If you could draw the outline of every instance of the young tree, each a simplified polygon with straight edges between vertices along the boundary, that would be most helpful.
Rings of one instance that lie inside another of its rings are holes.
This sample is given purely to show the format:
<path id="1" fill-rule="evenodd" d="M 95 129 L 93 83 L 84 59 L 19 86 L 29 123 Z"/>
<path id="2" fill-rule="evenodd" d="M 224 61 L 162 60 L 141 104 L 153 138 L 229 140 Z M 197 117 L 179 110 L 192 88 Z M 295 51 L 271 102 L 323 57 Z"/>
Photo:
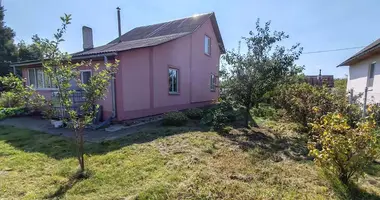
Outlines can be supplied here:
<path id="1" fill-rule="evenodd" d="M 50 77 L 51 83 L 58 88 L 58 98 L 61 108 L 61 116 L 67 125 L 74 130 L 77 147 L 77 157 L 80 167 L 80 172 L 83 173 L 85 169 L 84 160 L 84 146 L 83 131 L 86 126 L 92 123 L 98 109 L 99 105 L 96 104 L 98 100 L 104 97 L 115 72 L 116 72 L 119 61 L 117 60 L 113 63 L 105 63 L 105 68 L 101 67 L 97 64 L 93 66 L 90 62 L 72 62 L 70 55 L 64 52 L 61 52 L 58 47 L 61 42 L 64 41 L 63 36 L 71 20 L 71 15 L 65 15 L 62 19 L 62 26 L 54 35 L 54 40 L 42 39 L 37 36 L 33 37 L 34 43 L 40 50 L 42 54 L 42 63 L 44 71 Z M 83 91 L 86 101 L 80 106 L 79 110 L 74 107 L 71 97 L 76 91 L 72 89 L 72 80 L 76 80 L 77 87 Z M 80 77 L 79 68 L 84 66 L 91 67 L 94 71 L 93 75 L 86 84 L 81 82 Z"/>
<path id="2" fill-rule="evenodd" d="M 260 20 L 258 19 L 256 23 L 256 32 L 250 31 L 249 36 L 243 38 L 245 41 L 248 49 L 246 54 L 240 54 L 240 52 L 230 51 L 225 55 L 225 59 L 229 67 L 228 73 L 225 73 L 224 84 L 224 89 L 230 98 L 231 97 L 235 103 L 245 108 L 245 124 L 248 128 L 250 117 L 250 111 L 252 107 L 257 105 L 261 101 L 264 94 L 271 90 L 282 81 L 285 81 L 289 77 L 299 72 L 300 68 L 294 65 L 294 61 L 298 59 L 302 51 L 298 43 L 289 49 L 278 45 L 278 43 L 290 37 L 283 32 L 274 31 L 273 34 L 270 30 L 270 22 L 266 22 L 264 27 L 260 27 Z M 258 126 L 255 122 L 253 126 Z"/>

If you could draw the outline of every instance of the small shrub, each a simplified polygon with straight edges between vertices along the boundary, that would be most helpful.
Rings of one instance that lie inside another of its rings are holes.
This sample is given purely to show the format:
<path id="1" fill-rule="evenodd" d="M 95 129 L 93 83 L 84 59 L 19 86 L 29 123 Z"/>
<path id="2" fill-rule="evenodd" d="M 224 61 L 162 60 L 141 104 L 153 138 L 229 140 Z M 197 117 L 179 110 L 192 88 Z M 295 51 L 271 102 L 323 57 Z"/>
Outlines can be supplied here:
<path id="1" fill-rule="evenodd" d="M 26 112 L 25 108 L 15 107 L 17 108 L 4 108 L 0 109 L 0 120 L 3 119 L 7 118 L 8 117 L 18 116 L 24 114 Z"/>
<path id="2" fill-rule="evenodd" d="M 188 120 L 188 119 L 184 113 L 180 112 L 176 111 L 178 112 L 170 112 L 165 114 L 163 118 L 163 125 L 168 126 L 182 126 L 186 124 Z"/>
<path id="3" fill-rule="evenodd" d="M 207 125 L 211 126 L 216 129 L 220 129 L 224 127 L 227 124 L 231 122 L 236 121 L 237 116 L 237 112 L 233 108 L 231 103 L 226 101 L 222 101 L 222 102 L 206 110 L 201 120 L 201 124 Z"/>
<path id="4" fill-rule="evenodd" d="M 346 185 L 350 183 L 351 178 L 362 173 L 365 167 L 371 163 L 375 159 L 378 154 L 377 143 L 377 139 L 374 131 L 375 129 L 375 124 L 374 120 L 370 118 L 365 120 L 358 124 L 356 128 L 352 128 L 348 123 L 347 117 L 339 113 L 329 113 L 321 119 L 312 124 L 312 131 L 314 134 L 314 141 L 308 143 L 308 147 L 310 151 L 309 154 L 315 158 L 315 162 L 320 166 L 325 168 L 334 174 Z"/>
<path id="5" fill-rule="evenodd" d="M 25 80 L 21 79 L 13 74 L 10 74 L 6 76 L 0 76 L 0 83 L 4 89 L 5 91 L 0 94 L 0 107 L 12 108 L 15 107 L 28 107 L 33 101 L 38 95 L 35 95 L 35 90 L 29 87 L 25 87 L 24 84 Z M 40 100 L 36 100 L 37 103 Z"/>
<path id="6" fill-rule="evenodd" d="M 330 112 L 334 112 L 347 113 L 349 105 L 347 99 L 346 95 L 341 93 L 333 92 L 327 87 L 318 87 L 312 86 L 307 83 L 300 83 L 302 84 L 283 85 L 277 88 L 274 95 L 273 99 L 274 103 L 277 107 L 285 110 L 288 118 L 292 121 L 298 123 L 302 124 L 306 128 L 311 128 L 307 125 L 319 119 L 326 114 Z"/>
<path id="7" fill-rule="evenodd" d="M 199 108 L 191 108 L 185 111 L 186 116 L 190 119 L 198 120 L 202 118 L 203 114 L 203 110 Z"/>
<path id="8" fill-rule="evenodd" d="M 278 115 L 278 111 L 274 108 L 268 105 L 262 104 L 258 105 L 260 106 L 251 109 L 252 116 L 265 118 L 268 119 L 277 119 L 279 114 Z"/>

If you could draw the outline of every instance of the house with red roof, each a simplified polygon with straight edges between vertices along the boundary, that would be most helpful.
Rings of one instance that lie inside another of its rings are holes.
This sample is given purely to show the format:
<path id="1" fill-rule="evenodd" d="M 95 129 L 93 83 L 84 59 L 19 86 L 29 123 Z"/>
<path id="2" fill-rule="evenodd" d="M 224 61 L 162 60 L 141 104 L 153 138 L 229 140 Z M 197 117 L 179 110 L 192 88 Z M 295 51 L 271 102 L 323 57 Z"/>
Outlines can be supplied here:
<path id="1" fill-rule="evenodd" d="M 125 120 L 145 117 L 172 111 L 207 105 L 218 99 L 219 95 L 218 84 L 220 55 L 226 53 L 216 18 L 215 13 L 207 13 L 167 22 L 134 28 L 125 34 L 121 34 L 119 25 L 119 37 L 102 46 L 93 47 L 92 29 L 88 27 L 83 27 L 83 51 L 72 54 L 72 61 L 90 60 L 101 65 L 105 62 L 120 59 L 119 67 L 114 79 L 110 84 L 110 88 L 104 100 L 98 102 L 102 109 L 103 120 L 113 116 L 116 120 Z M 12 64 L 13 67 L 21 69 L 23 78 L 27 79 L 27 84 L 33 86 L 38 93 L 44 95 L 46 99 L 50 99 L 57 91 L 45 75 L 40 61 L 29 61 Z M 81 73 L 81 79 L 85 84 L 94 71 L 90 68 L 82 68 Z"/>

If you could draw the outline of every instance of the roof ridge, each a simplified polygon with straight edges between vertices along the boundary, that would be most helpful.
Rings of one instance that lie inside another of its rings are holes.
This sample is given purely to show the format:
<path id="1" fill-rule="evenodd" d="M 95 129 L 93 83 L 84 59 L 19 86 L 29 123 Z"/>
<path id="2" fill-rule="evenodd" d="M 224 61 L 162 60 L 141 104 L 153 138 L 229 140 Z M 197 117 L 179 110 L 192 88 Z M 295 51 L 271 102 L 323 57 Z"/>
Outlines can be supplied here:
<path id="1" fill-rule="evenodd" d="M 210 15 L 214 14 L 214 12 L 208 12 L 210 13 L 194 14 L 191 16 L 184 17 L 176 19 L 175 19 L 168 21 L 161 22 L 147 25 L 139 26 L 138 26 L 133 29 L 137 28 L 146 27 L 154 25 L 164 24 L 169 23 L 176 21 L 187 19 L 194 17 L 202 16 L 204 15 L 208 15 L 212 16 Z"/>

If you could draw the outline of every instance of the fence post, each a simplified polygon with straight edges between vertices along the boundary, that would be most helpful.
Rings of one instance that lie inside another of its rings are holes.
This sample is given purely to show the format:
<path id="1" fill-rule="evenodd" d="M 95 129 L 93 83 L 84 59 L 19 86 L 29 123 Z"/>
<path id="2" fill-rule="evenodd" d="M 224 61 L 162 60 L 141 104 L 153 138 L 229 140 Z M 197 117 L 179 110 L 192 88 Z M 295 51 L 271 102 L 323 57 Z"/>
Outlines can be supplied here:
<path id="1" fill-rule="evenodd" d="M 367 117 L 366 116 L 367 98 L 368 91 L 368 87 L 365 87 L 364 95 L 363 108 L 363 118 Z"/>
<path id="2" fill-rule="evenodd" d="M 349 94 L 349 104 L 351 105 L 353 102 L 353 90 L 351 87 Z"/>

